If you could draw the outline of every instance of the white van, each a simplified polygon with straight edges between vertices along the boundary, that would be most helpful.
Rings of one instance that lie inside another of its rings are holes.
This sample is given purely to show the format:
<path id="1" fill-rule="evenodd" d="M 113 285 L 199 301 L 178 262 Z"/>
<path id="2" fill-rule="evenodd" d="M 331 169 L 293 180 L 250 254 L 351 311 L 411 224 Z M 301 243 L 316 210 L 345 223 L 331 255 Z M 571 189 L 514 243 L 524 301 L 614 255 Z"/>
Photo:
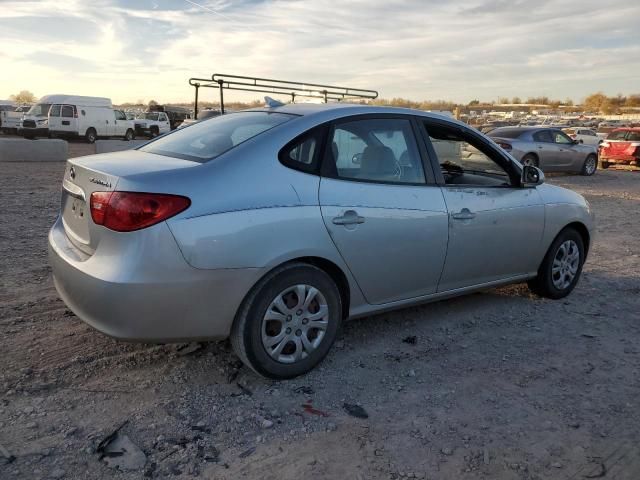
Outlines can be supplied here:
<path id="1" fill-rule="evenodd" d="M 134 122 L 127 119 L 124 112 L 113 109 L 111 101 L 109 98 L 66 95 L 49 95 L 41 98 L 38 104 L 43 106 L 41 110 L 48 105 L 47 126 L 47 135 L 52 136 L 62 136 L 69 137 L 77 136 L 84 137 L 90 144 L 100 137 L 120 137 L 131 141 L 135 136 L 135 129 Z M 28 126 L 31 126 L 26 117 L 23 123 L 22 135 L 29 136 Z M 36 122 L 35 128 L 43 126 Z M 40 132 L 34 132 L 34 136 Z"/>

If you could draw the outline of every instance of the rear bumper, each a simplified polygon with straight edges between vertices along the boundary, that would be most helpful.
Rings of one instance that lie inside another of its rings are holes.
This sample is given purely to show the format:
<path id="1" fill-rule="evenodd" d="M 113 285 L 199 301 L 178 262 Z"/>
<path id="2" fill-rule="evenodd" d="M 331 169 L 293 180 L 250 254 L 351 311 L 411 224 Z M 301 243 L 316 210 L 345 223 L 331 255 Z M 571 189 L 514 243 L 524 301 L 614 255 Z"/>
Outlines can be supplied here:
<path id="1" fill-rule="evenodd" d="M 162 342 L 213 339 L 221 339 L 228 336 L 237 310 L 246 293 L 262 274 L 261 269 L 236 269 L 202 270 L 191 267 L 184 260 L 166 224 L 162 223 L 137 233 L 142 234 L 131 247 L 131 237 L 124 242 L 103 237 L 93 256 L 88 256 L 80 251 L 68 240 L 60 217 L 51 229 L 48 237 L 50 262 L 55 286 L 62 300 L 81 319 L 94 328 L 110 336 L 133 341 Z M 131 235 L 114 233 L 113 238 Z"/>
<path id="2" fill-rule="evenodd" d="M 622 164 L 640 164 L 640 158 L 630 155 L 621 155 L 607 156 L 601 154 L 599 158 L 600 161 L 604 161 L 609 163 Z"/>

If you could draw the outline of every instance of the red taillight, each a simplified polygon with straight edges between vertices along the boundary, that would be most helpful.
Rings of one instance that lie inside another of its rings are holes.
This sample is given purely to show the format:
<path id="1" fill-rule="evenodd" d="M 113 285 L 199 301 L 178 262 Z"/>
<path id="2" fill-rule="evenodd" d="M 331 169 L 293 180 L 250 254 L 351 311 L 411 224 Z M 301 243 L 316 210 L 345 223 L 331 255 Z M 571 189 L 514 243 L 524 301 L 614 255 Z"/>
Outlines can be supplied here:
<path id="1" fill-rule="evenodd" d="M 92 218 L 95 223 L 115 231 L 126 232 L 142 229 L 163 221 L 181 212 L 190 206 L 190 199 L 182 196 L 166 194 L 127 192 L 95 192 L 91 194 L 90 203 L 90 209 Z"/>
<path id="2" fill-rule="evenodd" d="M 506 151 L 511 151 L 512 149 L 512 145 L 507 143 L 502 142 L 498 142 L 498 145 Z"/>

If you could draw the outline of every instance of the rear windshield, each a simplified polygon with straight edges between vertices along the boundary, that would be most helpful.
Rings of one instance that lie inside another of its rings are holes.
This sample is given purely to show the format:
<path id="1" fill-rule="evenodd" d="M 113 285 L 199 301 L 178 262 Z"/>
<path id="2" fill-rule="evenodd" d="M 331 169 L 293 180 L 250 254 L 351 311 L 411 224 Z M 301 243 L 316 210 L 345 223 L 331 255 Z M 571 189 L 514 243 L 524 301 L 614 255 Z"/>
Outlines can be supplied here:
<path id="1" fill-rule="evenodd" d="M 607 137 L 608 140 L 624 140 L 628 132 L 629 131 L 623 130 L 618 130 L 610 133 Z"/>
<path id="2" fill-rule="evenodd" d="M 493 137 L 512 138 L 517 138 L 524 133 L 522 129 L 502 128 L 497 128 L 490 131 L 489 135 Z"/>
<path id="3" fill-rule="evenodd" d="M 237 112 L 239 113 L 226 114 L 194 124 L 188 128 L 176 130 L 169 135 L 161 137 L 154 141 L 140 148 L 141 151 L 176 157 L 203 163 L 213 159 L 240 144 L 295 117 L 294 115 L 271 112 Z"/>

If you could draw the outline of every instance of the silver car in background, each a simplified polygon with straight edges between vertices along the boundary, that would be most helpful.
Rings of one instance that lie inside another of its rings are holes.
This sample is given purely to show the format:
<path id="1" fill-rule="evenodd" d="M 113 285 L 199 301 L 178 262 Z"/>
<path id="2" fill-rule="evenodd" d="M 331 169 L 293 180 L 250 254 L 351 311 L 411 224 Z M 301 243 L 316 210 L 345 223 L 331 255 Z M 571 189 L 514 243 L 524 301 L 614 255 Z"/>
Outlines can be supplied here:
<path id="1" fill-rule="evenodd" d="M 592 175 L 596 172 L 598 160 L 597 145 L 587 145 L 571 138 L 559 128 L 551 128 L 539 127 L 503 127 L 494 129 L 487 133 L 492 139 L 524 165 L 530 165 L 538 167 L 545 172 L 561 172 L 578 173 L 588 176 Z"/>
<path id="2" fill-rule="evenodd" d="M 527 281 L 534 292 L 550 298 L 563 298 L 576 286 L 592 240 L 592 215 L 587 201 L 577 193 L 544 183 L 544 175 L 536 166 L 523 166 L 485 136 L 462 123 L 439 115 L 406 109 L 339 104 L 319 105 L 301 104 L 249 110 L 211 118 L 159 138 L 135 150 L 70 159 L 64 172 L 61 212 L 49 234 L 49 250 L 55 285 L 63 301 L 84 321 L 106 334 L 123 339 L 158 342 L 230 338 L 235 351 L 250 368 L 270 378 L 291 378 L 309 371 L 326 356 L 343 320 L 464 294 L 497 285 Z"/>

